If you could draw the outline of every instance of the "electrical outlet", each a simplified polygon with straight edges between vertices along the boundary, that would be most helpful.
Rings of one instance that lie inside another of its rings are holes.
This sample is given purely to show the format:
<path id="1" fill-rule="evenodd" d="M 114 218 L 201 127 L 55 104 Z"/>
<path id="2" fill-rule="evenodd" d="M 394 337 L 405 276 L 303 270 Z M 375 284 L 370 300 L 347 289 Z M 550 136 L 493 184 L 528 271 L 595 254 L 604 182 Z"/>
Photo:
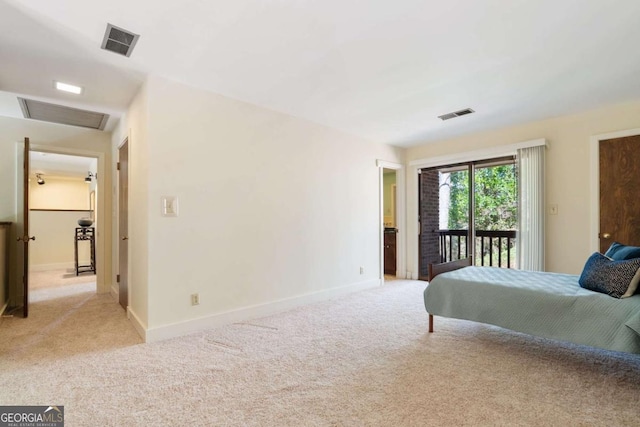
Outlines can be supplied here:
<path id="1" fill-rule="evenodd" d="M 360 274 L 364 274 L 364 267 L 362 266 L 360 266 Z"/>
<path id="2" fill-rule="evenodd" d="M 191 303 L 193 306 L 198 305 L 199 305 L 200 301 L 199 298 L 199 294 L 197 293 L 191 295 Z"/>

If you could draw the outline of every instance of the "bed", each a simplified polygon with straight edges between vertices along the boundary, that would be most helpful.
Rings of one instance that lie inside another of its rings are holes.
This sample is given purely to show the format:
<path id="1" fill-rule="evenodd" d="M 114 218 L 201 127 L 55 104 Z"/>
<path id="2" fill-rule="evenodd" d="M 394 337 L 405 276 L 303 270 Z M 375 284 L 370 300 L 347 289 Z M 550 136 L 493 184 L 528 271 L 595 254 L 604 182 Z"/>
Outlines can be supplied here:
<path id="1" fill-rule="evenodd" d="M 541 337 L 560 340 L 609 350 L 640 354 L 640 294 L 621 299 L 582 288 L 579 284 L 577 275 L 538 272 L 489 267 L 472 267 L 470 258 L 449 263 L 432 265 L 429 272 L 429 283 L 424 292 L 424 303 L 429 316 L 429 332 L 433 332 L 433 315 L 481 322 Z"/>

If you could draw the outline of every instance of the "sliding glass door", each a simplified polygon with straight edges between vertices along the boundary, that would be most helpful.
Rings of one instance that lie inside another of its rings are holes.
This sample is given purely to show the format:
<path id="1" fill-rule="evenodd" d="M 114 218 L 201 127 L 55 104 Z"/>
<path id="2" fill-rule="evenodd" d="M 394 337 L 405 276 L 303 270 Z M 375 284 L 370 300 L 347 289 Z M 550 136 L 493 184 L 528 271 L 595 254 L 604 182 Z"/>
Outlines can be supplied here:
<path id="1" fill-rule="evenodd" d="M 425 278 L 428 273 L 428 264 L 452 261 L 474 255 L 474 264 L 507 267 L 516 267 L 515 240 L 517 220 L 517 184 L 515 163 L 513 157 L 509 157 L 424 169 L 420 171 L 419 187 L 420 253 L 420 277 Z"/>

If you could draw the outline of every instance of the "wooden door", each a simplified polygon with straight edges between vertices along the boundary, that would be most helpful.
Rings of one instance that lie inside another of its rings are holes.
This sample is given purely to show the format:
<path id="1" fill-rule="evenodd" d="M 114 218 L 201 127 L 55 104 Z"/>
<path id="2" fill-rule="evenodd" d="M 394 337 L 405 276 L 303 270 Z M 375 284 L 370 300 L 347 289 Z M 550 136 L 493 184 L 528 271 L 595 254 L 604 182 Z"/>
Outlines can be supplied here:
<path id="1" fill-rule="evenodd" d="M 119 177 L 119 264 L 119 302 L 124 309 L 127 310 L 128 302 L 128 139 L 123 144 L 119 149 L 119 161 L 118 165 Z"/>
<path id="2" fill-rule="evenodd" d="M 29 297 L 28 293 L 29 273 L 29 240 L 35 240 L 35 237 L 29 236 L 29 177 L 30 167 L 29 162 L 30 158 L 30 147 L 29 138 L 25 138 L 22 154 L 22 179 L 18 181 L 18 196 L 22 198 L 22 203 L 17 203 L 22 209 L 22 227 L 18 227 L 18 259 L 22 258 L 22 286 L 21 290 L 23 313 L 24 318 L 28 317 L 29 311 Z"/>
<path id="3" fill-rule="evenodd" d="M 600 250 L 603 254 L 614 241 L 627 245 L 640 246 L 640 201 L 638 197 L 638 189 L 640 189 L 640 135 L 599 141 L 600 214 Z"/>
<path id="4" fill-rule="evenodd" d="M 397 256 L 396 247 L 396 231 L 384 231 L 384 274 L 392 275 L 396 275 Z"/>

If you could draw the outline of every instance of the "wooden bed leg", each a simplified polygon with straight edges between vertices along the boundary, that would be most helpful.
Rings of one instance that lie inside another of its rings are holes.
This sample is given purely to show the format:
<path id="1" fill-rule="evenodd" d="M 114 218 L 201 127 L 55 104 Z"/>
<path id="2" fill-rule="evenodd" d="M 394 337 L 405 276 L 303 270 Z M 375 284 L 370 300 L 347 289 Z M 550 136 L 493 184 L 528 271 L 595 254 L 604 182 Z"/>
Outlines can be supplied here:
<path id="1" fill-rule="evenodd" d="M 429 333 L 433 333 L 433 315 L 431 314 L 429 314 Z"/>

